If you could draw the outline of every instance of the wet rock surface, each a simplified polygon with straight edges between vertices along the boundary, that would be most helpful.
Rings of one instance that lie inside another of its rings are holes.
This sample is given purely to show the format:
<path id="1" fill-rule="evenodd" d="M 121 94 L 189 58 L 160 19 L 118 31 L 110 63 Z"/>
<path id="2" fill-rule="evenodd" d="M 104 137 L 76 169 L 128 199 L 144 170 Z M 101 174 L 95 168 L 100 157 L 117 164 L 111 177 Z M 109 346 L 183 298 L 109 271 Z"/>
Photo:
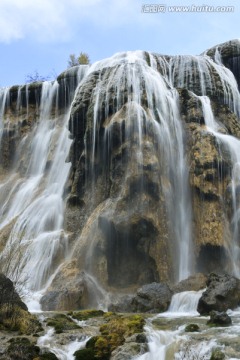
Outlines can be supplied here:
<path id="1" fill-rule="evenodd" d="M 180 244 L 184 236 L 178 241 L 178 225 L 181 218 L 177 212 L 180 202 L 179 180 L 175 172 L 178 163 L 179 145 L 178 141 L 166 142 L 176 132 L 167 127 L 169 111 L 164 108 L 166 103 L 171 109 L 174 101 L 177 108 L 177 118 L 182 129 L 183 154 L 188 159 L 183 181 L 189 184 L 188 206 L 185 221 L 189 220 L 192 243 L 190 247 L 192 260 L 189 266 L 200 272 L 225 271 L 232 269 L 231 246 L 234 235 L 232 227 L 233 211 L 233 195 L 231 185 L 233 167 L 229 150 L 207 127 L 200 96 L 207 94 L 221 134 L 230 135 L 240 139 L 239 119 L 233 105 L 226 100 L 235 94 L 226 95 L 226 78 L 239 82 L 239 40 L 233 40 L 207 50 L 204 56 L 166 56 L 143 52 L 137 65 L 133 62 L 124 62 L 124 56 L 117 62 L 115 57 L 112 62 L 104 61 L 101 66 L 88 74 L 76 92 L 68 121 L 70 136 L 73 141 L 67 161 L 71 162 L 71 169 L 63 195 L 66 206 L 63 226 L 69 242 L 69 253 L 73 254 L 71 261 L 55 254 L 49 270 L 51 274 L 63 263 L 41 302 L 44 310 L 68 310 L 97 305 L 90 300 L 99 297 L 89 286 L 89 280 L 81 272 L 85 270 L 95 277 L 100 287 L 108 291 L 128 293 L 146 284 L 164 282 L 174 283 L 178 277 Z M 4 112 L 4 126 L 0 155 L 0 177 L 7 180 L 20 142 L 23 150 L 17 165 L 16 178 L 27 171 L 32 138 L 41 112 L 40 105 L 43 83 L 35 83 L 19 87 L 15 86 L 10 89 L 9 103 Z M 60 85 L 58 95 L 54 95 L 53 108 L 48 117 L 54 118 L 57 106 L 60 123 L 70 100 L 69 89 L 76 90 L 78 67 L 61 74 L 57 80 Z M 139 311 L 148 311 L 166 308 L 165 301 L 163 305 L 147 304 L 150 300 L 143 294 L 134 299 L 126 298 L 120 307 L 126 311 L 132 306 Z M 205 281 L 199 279 L 199 283 L 190 280 L 174 287 L 174 292 L 201 288 Z M 14 221 L 0 232 L 0 245 L 2 250 L 14 226 Z M 152 82 L 160 74 L 165 77 L 157 85 L 161 91 L 152 94 Z M 127 78 L 134 68 L 136 73 L 131 87 Z M 48 172 L 53 159 L 50 153 L 44 171 Z M 13 188 L 12 182 L 8 187 L 6 193 Z M 240 200 L 237 189 L 236 202 Z M 220 58 L 226 68 L 219 64 Z M 167 84 L 171 76 L 172 85 Z M 161 102 L 156 103 L 159 94 Z M 21 141 L 29 134 L 27 141 Z"/>
<path id="2" fill-rule="evenodd" d="M 229 309 L 234 309 L 238 307 L 240 303 L 240 280 L 232 276 L 228 275 L 223 275 L 209 274 L 207 282 L 207 290 L 203 294 L 199 301 L 197 310 L 201 314 L 209 314 L 212 310 L 221 311 L 219 312 L 225 311 Z"/>
<path id="3" fill-rule="evenodd" d="M 18 294 L 15 289 L 14 286 L 13 282 L 3 274 L 1 272 L 0 277 L 0 305 L 1 307 L 8 306 L 16 306 L 22 309 L 27 311 L 28 309 L 24 302 L 23 302 Z"/>
<path id="4" fill-rule="evenodd" d="M 167 310 L 170 304 L 173 293 L 172 292 L 167 284 L 157 283 L 151 283 L 144 286 L 138 289 L 136 295 L 123 296 L 117 304 L 110 304 L 110 310 L 123 312 L 156 313 L 163 312 Z"/>
<path id="5" fill-rule="evenodd" d="M 193 275 L 186 279 L 181 281 L 178 283 L 170 287 L 174 293 L 177 293 L 185 291 L 198 291 L 205 288 L 206 286 L 207 281 L 207 277 L 205 274 L 199 273 L 194 275 Z"/>
<path id="6" fill-rule="evenodd" d="M 210 313 L 210 319 L 207 323 L 208 325 L 219 326 L 228 326 L 232 325 L 232 321 L 230 316 L 225 312 L 220 312 L 212 310 Z"/>

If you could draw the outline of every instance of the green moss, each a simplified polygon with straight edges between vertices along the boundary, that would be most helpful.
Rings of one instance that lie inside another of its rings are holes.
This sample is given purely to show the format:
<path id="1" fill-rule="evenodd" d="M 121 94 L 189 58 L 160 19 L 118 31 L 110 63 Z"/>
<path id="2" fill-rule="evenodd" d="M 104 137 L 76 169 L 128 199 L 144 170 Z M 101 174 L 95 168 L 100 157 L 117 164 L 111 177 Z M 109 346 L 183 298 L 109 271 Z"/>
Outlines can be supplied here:
<path id="1" fill-rule="evenodd" d="M 141 315 L 123 316 L 112 314 L 104 318 L 108 321 L 100 327 L 101 335 L 92 337 L 86 344 L 86 349 L 91 350 L 90 356 L 91 355 L 90 359 L 109 360 L 113 351 L 120 346 L 125 343 L 125 338 L 132 335 L 136 333 L 142 333 L 145 322 Z M 79 351 L 80 357 L 75 359 L 84 359 L 84 353 Z"/>
<path id="2" fill-rule="evenodd" d="M 90 351 L 91 351 L 91 355 L 93 356 L 93 359 L 103 360 L 107 360 L 110 359 L 112 349 L 111 346 L 110 338 L 106 336 L 93 336 L 86 344 L 86 349 Z"/>
<path id="3" fill-rule="evenodd" d="M 94 317 L 100 317 L 104 315 L 105 314 L 104 311 L 100 310 L 81 310 L 83 311 L 75 312 L 71 313 L 71 316 L 75 319 L 80 320 L 78 321 L 87 320 Z"/>
<path id="4" fill-rule="evenodd" d="M 225 355 L 222 351 L 218 349 L 214 349 L 212 352 L 210 360 L 223 360 L 225 359 Z"/>
<path id="5" fill-rule="evenodd" d="M 116 316 L 109 319 L 108 322 L 100 327 L 100 332 L 104 335 L 109 335 L 113 333 L 117 333 L 126 336 L 124 337 L 130 336 L 136 333 L 142 333 L 145 322 L 144 318 L 141 315 L 123 316 L 116 315 Z"/>
<path id="6" fill-rule="evenodd" d="M 116 313 L 112 312 L 108 312 L 104 313 L 103 317 L 106 318 L 108 318 L 116 315 Z"/>
<path id="7" fill-rule="evenodd" d="M 185 328 L 185 332 L 199 332 L 200 330 L 199 326 L 196 324 L 188 324 Z"/>
<path id="8" fill-rule="evenodd" d="M 54 354 L 50 352 L 48 353 L 42 354 L 37 358 L 33 360 L 58 360 L 57 356 Z"/>
<path id="9" fill-rule="evenodd" d="M 18 338 L 14 338 L 10 340 L 10 344 L 6 352 L 7 357 L 11 359 L 18 360 L 31 360 L 39 356 L 40 348 L 32 344 L 29 339 L 21 337 Z"/>
<path id="10" fill-rule="evenodd" d="M 56 333 L 61 333 L 66 330 L 70 330 L 79 329 L 80 327 L 71 319 L 65 315 L 63 314 L 57 314 L 52 318 L 48 318 L 47 321 L 47 325 L 55 328 Z"/>
<path id="11" fill-rule="evenodd" d="M 80 349 L 82 350 L 77 350 L 74 354 L 76 360 L 92 360 L 96 359 L 94 353 L 95 352 L 91 349 Z"/>
<path id="12" fill-rule="evenodd" d="M 0 317 L 1 329 L 3 329 L 13 331 L 17 331 L 21 334 L 26 335 L 28 335 L 42 331 L 43 331 L 43 329 L 40 323 L 36 317 L 36 316 L 31 314 L 27 311 L 15 305 L 13 306 L 12 306 L 10 310 L 6 307 L 2 307 L 0 311 Z"/>

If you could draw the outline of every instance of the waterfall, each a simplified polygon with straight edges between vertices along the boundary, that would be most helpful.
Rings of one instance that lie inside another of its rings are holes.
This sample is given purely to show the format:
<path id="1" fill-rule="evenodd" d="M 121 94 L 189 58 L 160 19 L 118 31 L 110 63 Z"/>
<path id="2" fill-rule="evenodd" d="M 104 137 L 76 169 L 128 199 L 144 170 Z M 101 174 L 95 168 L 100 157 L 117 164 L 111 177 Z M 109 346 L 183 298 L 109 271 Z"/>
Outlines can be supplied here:
<path id="1" fill-rule="evenodd" d="M 197 316 L 200 314 L 197 312 L 197 308 L 200 297 L 202 296 L 203 290 L 201 290 L 197 292 L 195 291 L 187 291 L 178 293 L 173 295 L 170 306 L 169 307 L 168 313 L 172 313 L 176 316 L 183 316 L 183 314 L 187 315 L 188 316 Z"/>
<path id="2" fill-rule="evenodd" d="M 100 125 L 103 119 L 110 119 L 109 123 L 105 120 L 104 149 L 103 161 L 111 157 L 111 141 L 114 137 L 115 125 L 118 121 L 118 114 L 125 110 L 126 118 L 124 125 L 121 129 L 121 137 L 130 149 L 131 164 L 135 164 L 131 168 L 127 165 L 123 182 L 127 182 L 130 176 L 138 176 L 138 190 L 141 195 L 146 187 L 144 175 L 146 152 L 146 138 L 150 138 L 154 148 L 152 156 L 157 158 L 161 173 L 158 174 L 158 182 L 162 187 L 169 220 L 169 231 L 172 238 L 172 256 L 175 260 L 175 281 L 186 278 L 192 272 L 192 255 L 191 204 L 188 182 L 188 168 L 186 158 L 184 139 L 185 136 L 180 117 L 178 91 L 171 85 L 167 72 L 167 62 L 160 58 L 156 60 L 164 66 L 163 76 L 158 70 L 155 58 L 149 53 L 150 65 L 146 60 L 145 52 L 138 51 L 118 54 L 111 58 L 95 64 L 91 70 L 99 73 L 97 82 L 93 95 L 94 99 L 92 133 L 92 137 L 85 145 L 85 153 L 89 163 L 89 172 L 86 186 L 92 189 L 90 201 L 94 203 L 95 198 L 97 174 L 99 170 L 95 163 L 96 159 L 96 153 L 99 154 Z M 139 207 L 139 211 L 146 209 L 146 200 Z M 112 89 L 116 89 L 112 100 Z M 131 213 L 131 207 L 129 203 L 129 213 Z M 89 150 L 89 143 L 93 144 Z"/>
<path id="3" fill-rule="evenodd" d="M 239 200 L 240 172 L 240 140 L 230 135 L 224 134 L 221 132 L 222 126 L 215 120 L 211 105 L 210 99 L 207 97 L 199 97 L 201 101 L 205 123 L 207 127 L 207 131 L 214 135 L 220 146 L 223 145 L 228 151 L 230 155 L 232 166 L 231 182 L 232 204 L 233 213 L 231 222 L 232 228 L 232 239 L 231 243 L 224 245 L 229 249 L 230 255 L 230 261 L 232 265 L 232 269 L 235 276 L 240 277 L 240 246 L 239 242 L 240 228 L 240 205 Z"/>
<path id="4" fill-rule="evenodd" d="M 0 150 L 1 148 L 1 141 L 3 133 L 4 126 L 3 121 L 4 112 L 6 107 L 7 107 L 9 100 L 9 92 L 10 88 L 2 88 L 4 89 L 0 89 Z"/>
<path id="5" fill-rule="evenodd" d="M 61 345 L 56 346 L 54 335 L 55 330 L 51 327 L 47 330 L 46 334 L 38 338 L 37 345 L 38 346 L 44 351 L 50 351 L 50 352 L 55 354 L 59 360 L 73 360 L 75 359 L 74 352 L 81 349 L 85 347 L 86 343 L 89 339 L 87 336 L 84 340 L 79 340 L 77 339 L 65 345 Z"/>
<path id="6" fill-rule="evenodd" d="M 142 51 L 123 52 L 89 66 L 73 67 L 58 77 L 57 81 L 29 84 L 0 90 L 0 249 L 1 271 L 27 285 L 29 292 L 43 291 L 56 274 L 64 279 L 65 266 L 72 267 L 81 278 L 80 272 L 84 270 L 87 275 L 82 279 L 97 289 L 97 303 L 102 303 L 109 290 L 125 288 L 126 292 L 134 285 L 170 280 L 174 282 L 187 278 L 194 272 L 194 265 L 205 270 L 204 253 L 216 245 L 224 255 L 227 252 L 235 275 L 240 276 L 240 248 L 238 242 L 240 232 L 239 178 L 240 178 L 239 140 L 229 133 L 238 133 L 237 125 L 223 126 L 213 114 L 210 103 L 223 110 L 223 116 L 232 114 L 236 123 L 240 114 L 240 96 L 234 73 L 223 65 L 225 54 L 220 46 L 215 49 L 211 57 L 204 53 L 202 56 L 166 56 Z M 214 223 L 215 206 L 219 207 L 231 228 L 220 244 L 213 234 L 215 227 L 210 227 L 212 218 Z M 217 170 L 215 157 L 226 152 L 229 156 L 226 161 L 229 171 L 220 190 L 212 191 Z M 216 156 L 206 165 L 204 156 L 201 156 L 200 134 L 211 134 L 217 140 L 211 146 L 216 149 Z M 53 291 L 61 291 L 60 280 L 53 283 Z M 226 200 L 227 210 L 223 210 L 219 204 Z M 76 285 L 69 274 L 69 288 Z M 238 58 L 233 61 L 237 73 Z M 205 220 L 204 215 L 209 213 L 213 217 Z M 211 229 L 214 239 L 207 239 Z M 216 168 L 204 170 L 213 163 Z M 225 184 L 231 176 L 231 184 Z M 232 240 L 226 237 L 232 232 Z M 206 180 L 206 189 L 201 183 Z M 201 224 L 201 216 L 204 218 L 204 224 Z M 201 210 L 206 205 L 206 213 Z"/>
<path id="7" fill-rule="evenodd" d="M 32 132 L 28 134 L 21 140 L 15 167 L 17 171 L 12 173 L 10 177 L 0 188 L 0 212 L 1 216 L 0 229 L 5 230 L 9 224 L 14 224 L 5 247 L 1 254 L 1 260 L 4 272 L 19 284 L 27 288 L 27 292 L 38 291 L 44 287 L 50 276 L 67 256 L 68 242 L 67 234 L 63 231 L 64 200 L 63 195 L 71 164 L 66 162 L 69 153 L 71 142 L 67 128 L 70 115 L 70 108 L 76 86 L 84 77 L 88 68 L 84 66 L 79 69 L 77 81 L 74 88 L 68 87 L 67 108 L 62 116 L 58 109 L 58 99 L 60 91 L 67 91 L 62 89 L 58 82 L 46 82 L 42 84 L 39 112 L 39 118 Z M 17 109 L 21 108 L 21 92 L 18 90 Z"/>
<path id="8" fill-rule="evenodd" d="M 145 329 L 148 339 L 149 352 L 137 357 L 137 360 L 154 360 L 181 359 L 179 352 L 180 344 L 186 342 L 188 340 L 184 334 L 185 325 L 178 326 L 176 330 L 156 330 L 153 324 L 155 319 L 162 318 L 162 317 L 167 318 L 173 319 L 179 317 L 194 317 L 199 316 L 197 309 L 198 302 L 204 290 L 199 291 L 187 291 L 179 293 L 173 295 L 168 311 L 160 314 L 156 316 L 152 319 L 148 319 Z M 207 352 L 213 346 L 209 347 L 205 346 L 205 351 Z M 184 358 L 188 359 L 186 354 Z"/>

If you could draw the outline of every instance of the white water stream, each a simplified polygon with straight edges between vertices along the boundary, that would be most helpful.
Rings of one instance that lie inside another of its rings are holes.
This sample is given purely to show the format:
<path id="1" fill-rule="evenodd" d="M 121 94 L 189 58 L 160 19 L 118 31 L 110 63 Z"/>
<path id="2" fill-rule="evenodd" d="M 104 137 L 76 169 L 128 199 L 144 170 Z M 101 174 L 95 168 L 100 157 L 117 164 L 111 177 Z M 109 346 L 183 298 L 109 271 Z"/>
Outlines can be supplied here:
<path id="1" fill-rule="evenodd" d="M 59 360 L 74 360 L 75 356 L 73 355 L 76 351 L 84 348 L 86 344 L 86 343 L 89 339 L 90 338 L 86 337 L 82 340 L 78 340 L 78 339 L 71 341 L 68 343 L 64 345 L 56 345 L 56 340 L 54 335 L 55 333 L 54 329 L 50 327 L 47 331 L 46 334 L 40 337 L 37 342 L 37 346 L 39 346 L 40 347 L 42 352 L 46 351 L 51 352 L 55 354 Z"/>
<path id="2" fill-rule="evenodd" d="M 58 82 L 44 82 L 39 103 L 39 117 L 35 124 L 31 133 L 27 133 L 22 139 L 15 157 L 15 167 L 8 178 L 0 182 L 0 231 L 7 233 L 8 227 L 13 226 L 4 249 L 0 256 L 0 260 L 5 260 L 5 273 L 27 284 L 28 292 L 38 292 L 44 288 L 50 277 L 69 254 L 67 236 L 63 229 L 64 202 L 63 195 L 71 164 L 66 162 L 71 143 L 67 128 L 71 106 L 77 83 L 84 83 L 85 73 L 98 73 L 98 80 L 92 94 L 93 107 L 92 146 L 85 145 L 85 153 L 90 152 L 90 173 L 92 188 L 90 201 L 95 201 L 95 175 L 94 158 L 98 145 L 100 121 L 103 111 L 106 120 L 111 117 L 110 108 L 112 93 L 111 89 L 115 89 L 114 94 L 114 105 L 116 114 L 126 104 L 125 136 L 134 147 L 131 152 L 131 164 L 135 164 L 143 183 L 146 134 L 150 134 L 154 144 L 152 156 L 156 156 L 161 174 L 158 175 L 167 209 L 169 232 L 172 243 L 172 256 L 175 260 L 175 281 L 185 278 L 193 272 L 194 257 L 192 239 L 192 220 L 191 197 L 188 181 L 188 167 L 185 148 L 185 133 L 180 116 L 178 87 L 186 87 L 200 95 L 206 114 L 206 121 L 212 121 L 208 126 L 218 139 L 228 144 L 234 165 L 232 185 L 234 216 L 232 220 L 233 228 L 232 254 L 235 274 L 239 274 L 238 266 L 240 254 L 238 242 L 240 214 L 237 197 L 238 186 L 240 175 L 238 140 L 233 137 L 219 133 L 213 122 L 204 96 L 215 91 L 216 83 L 220 83 L 223 100 L 236 114 L 240 113 L 240 98 L 236 82 L 232 73 L 221 64 L 221 57 L 217 55 L 217 63 L 206 56 L 181 56 L 168 58 L 140 51 L 117 54 L 109 59 L 98 62 L 89 68 L 82 66 L 78 75 L 73 68 L 69 83 L 64 82 L 65 94 L 69 101 L 63 114 L 58 111 L 58 99 L 60 87 Z M 0 137 L 8 122 L 8 114 L 4 114 L 9 98 L 9 89 L 1 89 L 0 94 Z M 28 85 L 26 86 L 24 104 L 22 99 L 24 87 L 19 87 L 17 93 L 16 110 L 21 112 L 26 104 L 29 115 Z M 105 125 L 105 137 L 111 136 L 111 122 Z M 123 181 L 126 181 L 132 169 L 127 169 Z"/>
<path id="3" fill-rule="evenodd" d="M 63 196 L 64 188 L 71 164 L 65 162 L 69 153 L 71 142 L 69 138 L 68 123 L 70 111 L 71 101 L 63 116 L 59 114 L 57 105 L 59 88 L 59 82 L 54 82 L 44 82 L 42 86 L 39 114 L 39 119 L 32 134 L 27 134 L 20 143 L 15 170 L 7 181 L 1 184 L 0 189 L 0 230 L 6 228 L 10 223 L 14 224 L 4 250 L 0 255 L 0 259 L 4 266 L 3 271 L 22 287 L 21 292 L 26 290 L 26 296 L 25 300 L 31 306 L 33 297 L 35 305 L 38 298 L 37 293 L 44 288 L 50 277 L 68 254 L 68 240 L 63 228 L 64 201 Z M 79 83 L 83 79 L 87 71 L 87 67 L 79 67 L 78 79 Z M 69 88 L 69 96 L 73 98 L 75 89 Z M 19 167 L 18 162 L 26 162 L 25 168 Z M 7 98 L 7 92 L 3 92 L 3 100 Z M 21 107 L 20 93 L 17 101 Z M 2 115 L 4 110 L 1 107 Z"/>
<path id="4" fill-rule="evenodd" d="M 232 229 L 233 237 L 231 243 L 228 245 L 233 268 L 232 270 L 235 276 L 240 277 L 240 246 L 239 242 L 240 228 L 240 205 L 238 195 L 240 184 L 240 140 L 230 135 L 225 134 L 221 132 L 224 127 L 215 120 L 211 106 L 211 103 L 209 98 L 205 96 L 202 96 L 198 98 L 201 100 L 203 112 L 205 123 L 207 127 L 207 131 L 214 135 L 219 144 L 224 146 L 227 150 L 229 154 L 232 164 L 232 179 L 231 183 L 232 201 L 233 214 L 232 221 Z"/>
<path id="5" fill-rule="evenodd" d="M 173 296 L 169 310 L 165 313 L 160 314 L 148 320 L 145 329 L 148 340 L 149 349 L 148 353 L 132 358 L 136 360 L 209 360 L 214 349 L 222 350 L 226 355 L 225 359 L 231 360 L 240 359 L 240 354 L 238 347 L 238 338 L 240 334 L 240 313 L 238 309 L 228 312 L 232 319 L 233 325 L 229 327 L 208 327 L 206 324 L 209 317 L 200 317 L 196 310 L 199 298 L 200 298 L 202 291 L 197 292 L 191 291 L 177 294 Z M 200 331 L 191 333 L 185 331 L 186 325 L 191 323 L 199 325 Z M 166 328 L 166 323 L 171 330 L 158 330 L 158 326 Z"/>
<path id="6" fill-rule="evenodd" d="M 231 185 L 233 213 L 232 223 L 233 239 L 229 245 L 229 251 L 235 275 L 240 276 L 240 249 L 238 241 L 240 230 L 240 206 L 238 196 L 240 184 L 240 141 L 234 137 L 220 132 L 221 128 L 214 117 L 208 95 L 213 93 L 219 84 L 224 102 L 238 115 L 240 114 L 240 98 L 235 78 L 229 70 L 222 66 L 220 54 L 216 54 L 216 63 L 206 56 L 196 57 L 191 56 L 173 57 L 169 60 L 161 56 L 149 54 L 149 61 L 146 60 L 146 54 L 140 51 L 115 55 L 111 58 L 97 63 L 91 67 L 90 72 L 99 71 L 100 75 L 93 93 L 94 98 L 92 144 L 90 157 L 92 164 L 91 177 L 95 177 L 93 164 L 99 133 L 99 112 L 105 105 L 105 117 L 109 117 L 110 89 L 114 88 L 116 93 L 115 104 L 117 112 L 127 101 L 125 136 L 131 140 L 131 136 L 136 134 L 137 151 L 132 154 L 142 173 L 144 153 L 143 145 L 144 131 L 151 128 L 157 148 L 156 155 L 165 180 L 162 184 L 174 245 L 176 264 L 176 281 L 185 278 L 191 273 L 193 260 L 191 217 L 191 200 L 188 182 L 188 165 L 186 159 L 184 138 L 185 134 L 182 126 L 177 88 L 188 88 L 196 93 L 201 102 L 207 131 L 212 133 L 219 143 L 227 147 L 232 163 L 232 181 Z M 31 309 L 40 310 L 38 300 L 61 264 L 68 256 L 68 238 L 63 228 L 64 200 L 64 188 L 69 174 L 70 164 L 65 162 L 69 153 L 71 142 L 67 128 L 75 88 L 69 89 L 70 101 L 63 115 L 58 110 L 59 83 L 55 82 L 43 82 L 39 107 L 39 117 L 33 127 L 33 131 L 22 138 L 15 160 L 16 167 L 12 171 L 9 177 L 0 183 L 0 231 L 7 231 L 11 227 L 6 245 L 0 256 L 0 261 L 5 263 L 5 273 L 18 281 L 27 291 L 26 297 Z M 181 359 L 181 344 L 188 339 L 183 325 L 165 331 L 154 328 L 151 319 L 146 326 L 146 331 L 149 341 L 149 352 L 138 359 L 147 360 Z M 197 317 L 196 308 L 200 293 L 188 293 L 175 294 L 168 312 L 161 315 L 162 318 Z M 73 352 L 85 343 L 74 341 L 60 349 L 55 347 L 53 330 L 49 329 L 47 333 L 39 339 L 39 346 L 49 348 L 62 360 L 71 360 Z M 0 94 L 0 145 L 2 138 L 3 130 L 8 124 L 8 118 L 3 115 L 9 100 L 9 89 L 1 89 Z M 196 345 L 195 352 L 206 356 L 217 343 L 211 338 L 208 342 L 202 342 L 201 349 Z M 87 71 L 87 67 L 80 67 L 77 82 L 83 81 Z M 101 300 L 105 294 L 89 274 L 89 279 L 96 288 Z M 22 109 L 21 89 L 19 86 L 16 109 Z M 112 129 L 106 125 L 106 138 Z M 233 336 L 231 328 L 223 333 Z M 117 66 L 109 75 L 105 68 L 112 69 Z M 239 332 L 239 327 L 236 323 L 234 331 Z M 122 91 L 123 87 L 126 91 L 124 99 Z M 134 131 L 130 129 L 134 119 Z M 94 188 L 91 196 L 94 202 Z M 26 103 L 28 108 L 28 98 L 26 94 Z M 185 358 L 192 359 L 188 353 Z"/>
<path id="7" fill-rule="evenodd" d="M 152 138 L 152 143 L 158 145 L 153 147 L 153 154 L 159 163 L 160 170 L 159 181 L 163 189 L 170 224 L 169 231 L 173 239 L 175 251 L 173 255 L 175 259 L 175 279 L 180 280 L 188 277 L 192 270 L 192 257 L 191 201 L 188 183 L 188 167 L 186 161 L 184 139 L 184 130 L 182 126 L 179 109 L 179 94 L 171 83 L 166 70 L 162 76 L 158 70 L 156 62 L 153 56 L 149 53 L 149 60 L 152 66 L 148 65 L 143 51 L 138 51 L 117 54 L 111 58 L 97 63 L 93 66 L 93 70 L 101 71 L 97 85 L 94 91 L 95 100 L 93 122 L 93 133 L 91 157 L 93 163 L 96 149 L 96 139 L 98 138 L 99 116 L 101 109 L 105 107 L 105 118 L 110 117 L 109 106 L 111 93 L 109 89 L 116 88 L 115 102 L 116 112 L 121 109 L 126 101 L 126 124 L 122 136 L 137 148 L 131 151 L 132 163 L 137 165 L 137 170 L 143 181 L 144 171 L 143 173 L 146 141 L 145 136 L 149 133 Z M 114 128 L 111 121 L 106 127 L 105 139 L 111 138 L 111 132 Z M 126 168 L 125 182 L 132 172 L 132 168 Z M 92 166 L 91 180 L 96 178 Z M 105 68 L 114 69 L 109 74 Z M 163 67 L 169 66 L 162 60 Z"/>

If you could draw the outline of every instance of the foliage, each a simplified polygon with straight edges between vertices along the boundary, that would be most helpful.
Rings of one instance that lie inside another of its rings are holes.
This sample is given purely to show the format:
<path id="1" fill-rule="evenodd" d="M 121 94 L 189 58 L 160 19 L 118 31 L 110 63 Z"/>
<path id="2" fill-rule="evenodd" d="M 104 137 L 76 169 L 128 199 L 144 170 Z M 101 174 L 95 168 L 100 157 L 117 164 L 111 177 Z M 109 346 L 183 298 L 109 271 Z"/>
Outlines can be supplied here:
<path id="1" fill-rule="evenodd" d="M 35 360 L 58 360 L 57 356 L 54 354 L 50 352 L 49 352 L 42 354 L 38 356 L 39 357 L 32 359 Z"/>
<path id="2" fill-rule="evenodd" d="M 197 324 L 193 324 L 192 323 L 188 324 L 185 328 L 185 332 L 199 332 L 200 330 L 199 326 Z"/>
<path id="3" fill-rule="evenodd" d="M 212 352 L 210 360 L 223 360 L 225 359 L 225 355 L 222 351 L 218 349 L 214 349 Z"/>
<path id="4" fill-rule="evenodd" d="M 46 320 L 48 326 L 54 327 L 56 333 L 61 333 L 66 330 L 70 330 L 79 329 L 81 328 L 71 319 L 65 315 L 63 314 L 56 314 L 53 318 L 49 318 Z"/>
<path id="5" fill-rule="evenodd" d="M 14 304 L 6 304 L 8 305 L 1 306 L 0 313 L 0 325 L 2 329 L 6 329 L 12 331 L 19 331 L 20 334 L 30 335 L 31 334 L 39 332 L 43 330 L 41 325 L 35 316 L 31 314 L 27 311 L 22 309 L 16 305 Z"/>
<path id="6" fill-rule="evenodd" d="M 84 65 L 90 64 L 90 59 L 88 54 L 86 53 L 81 52 L 78 58 L 78 62 L 79 64 Z"/>
<path id="7" fill-rule="evenodd" d="M 76 360 L 93 360 L 94 358 L 94 353 L 93 349 L 80 349 L 82 350 L 77 350 L 74 354 Z"/>
<path id="8" fill-rule="evenodd" d="M 74 66 L 81 65 L 85 65 L 90 64 L 90 59 L 88 54 L 83 52 L 81 52 L 78 57 L 74 54 L 70 54 L 69 57 L 68 64 L 68 68 L 70 68 Z"/>
<path id="9" fill-rule="evenodd" d="M 10 344 L 8 348 L 6 353 L 7 359 L 22 360 L 31 360 L 37 357 L 40 351 L 39 347 L 36 346 L 32 344 L 28 338 L 18 337 L 20 338 L 14 338 L 10 340 Z"/>
<path id="10" fill-rule="evenodd" d="M 76 319 L 80 321 L 85 320 L 87 320 L 94 317 L 99 317 L 104 315 L 104 311 L 100 310 L 81 310 L 83 311 L 75 312 L 70 312 L 69 315 Z"/>
<path id="11" fill-rule="evenodd" d="M 145 323 L 143 317 L 139 315 L 125 316 L 116 315 L 109 312 L 105 318 L 107 322 L 100 327 L 100 331 L 101 335 L 92 337 L 86 344 L 86 349 L 79 350 L 74 353 L 76 360 L 92 360 L 96 359 L 101 360 L 109 360 L 113 351 L 119 346 L 125 343 L 125 338 L 136 333 L 140 333 L 143 331 L 143 327 Z"/>

